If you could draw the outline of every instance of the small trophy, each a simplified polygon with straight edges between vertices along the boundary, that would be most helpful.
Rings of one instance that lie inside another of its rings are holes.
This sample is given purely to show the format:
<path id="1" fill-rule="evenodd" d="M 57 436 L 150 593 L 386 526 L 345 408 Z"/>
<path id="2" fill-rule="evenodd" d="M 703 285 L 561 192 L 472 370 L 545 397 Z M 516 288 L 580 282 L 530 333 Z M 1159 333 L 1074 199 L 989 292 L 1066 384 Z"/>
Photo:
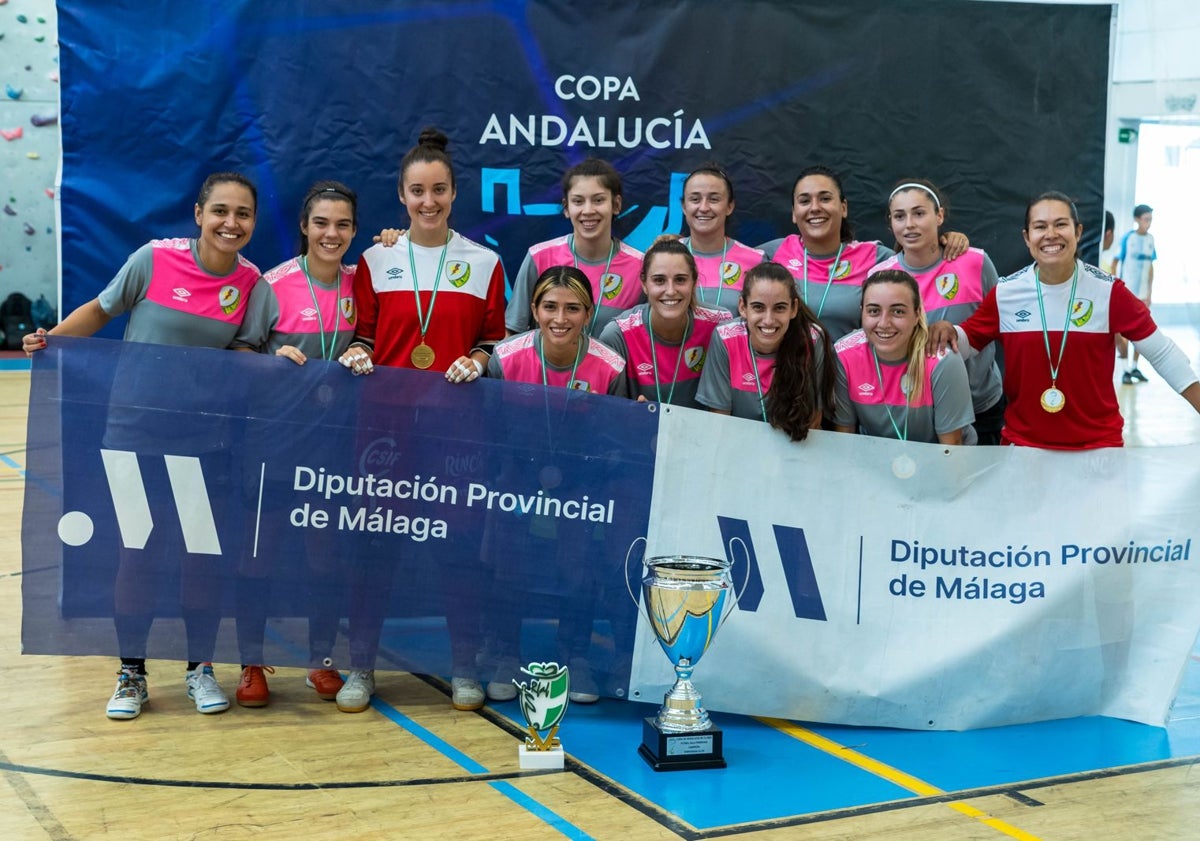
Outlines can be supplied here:
<path id="1" fill-rule="evenodd" d="M 732 591 L 729 560 L 690 556 L 663 556 L 646 560 L 647 573 L 642 582 L 648 620 L 658 641 L 675 668 L 677 680 L 666 696 L 657 716 L 644 718 L 642 743 L 638 752 L 654 769 L 659 771 L 727 767 L 723 756 L 722 731 L 714 726 L 700 702 L 701 696 L 691 681 L 692 670 L 709 646 L 721 622 L 727 598 Z"/>
<path id="2" fill-rule="evenodd" d="M 564 769 L 564 752 L 556 733 L 567 708 L 569 699 L 569 669 L 556 663 L 541 663 L 533 662 L 520 670 L 531 679 L 527 683 L 513 680 L 518 692 L 519 707 L 527 723 L 528 735 L 519 749 L 519 764 L 521 769 Z"/>

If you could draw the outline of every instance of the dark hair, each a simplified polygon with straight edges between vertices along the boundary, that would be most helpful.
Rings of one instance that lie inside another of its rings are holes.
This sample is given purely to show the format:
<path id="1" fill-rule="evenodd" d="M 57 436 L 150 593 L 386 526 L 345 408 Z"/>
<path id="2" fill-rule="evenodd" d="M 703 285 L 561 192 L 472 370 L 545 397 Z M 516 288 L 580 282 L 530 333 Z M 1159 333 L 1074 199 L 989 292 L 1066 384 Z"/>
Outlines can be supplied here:
<path id="1" fill-rule="evenodd" d="M 244 187 L 251 193 L 255 214 L 257 209 L 257 189 L 250 179 L 238 172 L 226 171 L 210 174 L 202 184 L 197 197 L 196 203 L 202 210 L 210 198 L 213 189 L 219 184 L 226 183 L 235 183 Z"/>
<path id="2" fill-rule="evenodd" d="M 685 180 L 683 185 L 685 194 L 687 184 L 694 176 L 702 174 L 708 174 L 716 176 L 723 180 L 726 186 L 730 202 L 733 203 L 735 199 L 733 183 L 720 164 L 714 161 L 708 161 L 703 163 L 689 174 Z"/>
<path id="3" fill-rule="evenodd" d="M 653 258 L 661 254 L 679 256 L 684 258 L 689 268 L 694 284 L 698 282 L 699 273 L 695 259 L 689 248 L 675 235 L 666 234 L 658 236 L 644 254 L 640 269 L 640 279 L 645 284 L 648 278 L 648 268 Z M 694 285 L 689 308 L 694 309 L 696 305 L 695 285 Z"/>
<path id="4" fill-rule="evenodd" d="M 1104 232 L 1106 233 L 1111 231 L 1115 231 L 1115 218 L 1111 211 L 1105 210 L 1105 219 Z"/>
<path id="5" fill-rule="evenodd" d="M 834 351 L 828 335 L 809 308 L 799 297 L 793 277 L 785 267 L 772 261 L 766 261 L 755 266 L 746 272 L 741 294 L 742 302 L 748 302 L 751 289 L 756 282 L 779 282 L 789 290 L 790 300 L 798 304 L 796 316 L 791 319 L 777 352 L 773 379 L 766 398 L 766 416 L 770 425 L 786 433 L 794 441 L 805 441 L 814 416 L 821 411 L 832 412 L 834 404 L 833 388 L 834 378 Z M 814 342 L 820 342 L 823 350 L 819 370 Z"/>
<path id="6" fill-rule="evenodd" d="M 575 178 L 592 177 L 597 178 L 603 187 L 615 197 L 622 197 L 622 181 L 620 175 L 612 164 L 604 160 L 594 157 L 589 157 L 569 169 L 565 172 L 561 182 L 564 207 L 568 199 L 569 191 Z"/>
<path id="7" fill-rule="evenodd" d="M 937 233 L 940 235 L 947 219 L 945 202 L 942 193 L 931 181 L 921 178 L 906 178 L 896 182 L 889 195 L 885 216 L 890 228 L 891 202 L 899 193 L 914 190 L 918 190 L 933 200 L 935 211 L 943 211 L 942 221 L 937 227 Z M 902 246 L 898 241 L 893 249 L 898 252 L 903 252 Z"/>
<path id="8" fill-rule="evenodd" d="M 428 163 L 439 162 L 445 165 L 450 175 L 450 182 L 452 190 L 456 189 L 455 175 L 451 160 L 446 150 L 449 142 L 448 137 L 441 131 L 434 127 L 425 127 L 420 133 L 417 144 L 406 153 L 400 164 L 399 189 L 403 194 L 405 173 L 414 163 Z"/>
<path id="9" fill-rule="evenodd" d="M 800 181 L 809 176 L 822 176 L 830 179 L 834 183 L 840 200 L 845 203 L 845 195 L 840 176 L 831 168 L 821 165 L 812 165 L 802 170 L 794 181 L 792 190 L 791 201 L 794 206 L 795 199 L 795 190 Z M 844 243 L 852 241 L 854 237 L 853 229 L 847 214 L 843 214 L 839 234 L 840 241 Z"/>
<path id="10" fill-rule="evenodd" d="M 1032 209 L 1035 205 L 1044 201 L 1057 201 L 1062 202 L 1068 205 L 1071 218 L 1073 222 L 1077 227 L 1081 224 L 1079 214 L 1076 206 L 1074 200 L 1061 191 L 1051 190 L 1043 193 L 1031 199 L 1026 206 L 1024 230 L 1028 230 L 1030 215 Z"/>
<path id="11" fill-rule="evenodd" d="M 1133 218 L 1137 219 L 1141 216 L 1153 212 L 1153 208 L 1144 204 L 1138 204 L 1133 210 Z"/>
<path id="12" fill-rule="evenodd" d="M 914 311 L 917 316 L 917 324 L 910 339 L 906 352 L 909 388 L 906 394 L 906 401 L 909 406 L 921 399 L 925 380 L 926 350 L 929 334 L 928 323 L 921 299 L 920 289 L 914 277 L 906 271 L 895 269 L 885 269 L 870 274 L 864 282 L 860 299 L 860 311 L 865 301 L 866 293 L 870 287 L 887 283 L 904 285 L 912 295 Z"/>
<path id="13" fill-rule="evenodd" d="M 299 254 L 305 256 L 308 252 L 308 240 L 304 232 L 304 227 L 311 215 L 312 209 L 316 202 L 322 200 L 344 201 L 350 205 L 352 222 L 356 230 L 358 225 L 357 208 L 357 197 L 353 190 L 340 182 L 329 180 L 323 180 L 314 183 L 309 189 L 304 198 L 299 219 L 301 230 Z"/>
<path id="14" fill-rule="evenodd" d="M 539 304 L 542 297 L 552 288 L 564 288 L 576 293 L 591 311 L 595 305 L 591 283 L 583 271 L 571 265 L 558 265 L 549 267 L 539 275 L 534 285 L 531 296 L 531 306 L 535 307 Z"/>

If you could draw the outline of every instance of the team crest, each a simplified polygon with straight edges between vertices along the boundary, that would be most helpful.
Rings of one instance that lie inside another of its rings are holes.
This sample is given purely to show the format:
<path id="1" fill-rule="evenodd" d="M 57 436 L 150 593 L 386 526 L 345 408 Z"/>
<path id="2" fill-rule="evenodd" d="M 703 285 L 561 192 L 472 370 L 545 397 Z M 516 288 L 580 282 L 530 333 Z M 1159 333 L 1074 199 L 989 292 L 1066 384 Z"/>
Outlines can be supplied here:
<path id="1" fill-rule="evenodd" d="M 342 316 L 347 323 L 351 325 L 355 324 L 356 314 L 353 297 L 344 297 L 339 300 L 339 308 Z"/>
<path id="2" fill-rule="evenodd" d="M 620 293 L 622 286 L 622 279 L 621 275 L 609 272 L 602 275 L 600 279 L 601 292 L 605 300 L 613 300 Z"/>
<path id="3" fill-rule="evenodd" d="M 946 300 L 953 300 L 956 296 L 959 290 L 959 281 L 956 273 L 951 272 L 937 276 L 934 281 L 935 287 L 939 295 Z"/>
<path id="4" fill-rule="evenodd" d="M 832 277 L 833 280 L 842 280 L 850 275 L 852 268 L 851 260 L 843 260 L 838 262 L 834 270 Z"/>
<path id="5" fill-rule="evenodd" d="M 569 678 L 568 669 L 556 663 L 539 663 L 535 662 L 521 668 L 521 672 L 531 678 L 526 682 L 512 681 L 518 692 L 520 710 L 527 723 L 528 736 L 526 740 L 526 747 L 531 750 L 547 751 L 558 746 L 557 730 L 569 703 Z M 541 735 L 543 731 L 548 731 L 545 736 Z"/>
<path id="6" fill-rule="evenodd" d="M 1072 311 L 1070 319 L 1071 324 L 1077 327 L 1083 327 L 1090 319 L 1094 311 L 1094 306 L 1092 301 L 1088 299 L 1076 299 Z"/>
<path id="7" fill-rule="evenodd" d="M 705 349 L 701 346 L 695 346 L 687 349 L 684 353 L 684 365 L 693 372 L 700 373 L 702 368 L 705 356 Z"/>
<path id="8" fill-rule="evenodd" d="M 470 278 L 471 272 L 469 263 L 462 261 L 451 261 L 447 267 L 447 279 L 453 284 L 455 288 L 460 288 L 466 284 Z"/>
<path id="9" fill-rule="evenodd" d="M 219 293 L 219 301 L 222 311 L 228 315 L 236 311 L 238 307 L 241 297 L 241 291 L 236 287 L 231 285 L 227 285 L 222 287 Z"/>
<path id="10" fill-rule="evenodd" d="M 726 285 L 731 286 L 735 285 L 741 277 L 742 272 L 740 264 L 730 261 L 722 263 L 720 269 L 721 281 Z"/>

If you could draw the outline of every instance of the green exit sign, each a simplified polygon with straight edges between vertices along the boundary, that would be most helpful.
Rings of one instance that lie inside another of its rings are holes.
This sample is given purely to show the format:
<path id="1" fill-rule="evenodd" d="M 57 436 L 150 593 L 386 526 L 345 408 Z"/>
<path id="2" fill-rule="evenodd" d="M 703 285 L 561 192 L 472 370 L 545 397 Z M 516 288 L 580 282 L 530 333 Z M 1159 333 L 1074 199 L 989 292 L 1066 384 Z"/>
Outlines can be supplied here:
<path id="1" fill-rule="evenodd" d="M 1137 132 L 1136 129 L 1130 128 L 1120 128 L 1118 134 L 1118 141 L 1122 144 L 1128 144 L 1134 142 L 1137 136 Z"/>

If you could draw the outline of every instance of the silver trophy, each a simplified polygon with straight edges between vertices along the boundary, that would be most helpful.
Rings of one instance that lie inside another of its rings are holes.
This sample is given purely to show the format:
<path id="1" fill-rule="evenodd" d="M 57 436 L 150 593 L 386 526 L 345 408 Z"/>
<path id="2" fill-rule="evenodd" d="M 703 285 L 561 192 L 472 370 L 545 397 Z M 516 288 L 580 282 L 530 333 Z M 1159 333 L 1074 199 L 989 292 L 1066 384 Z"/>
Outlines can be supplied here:
<path id="1" fill-rule="evenodd" d="M 657 770 L 671 770 L 724 767 L 721 730 L 715 727 L 701 704 L 701 697 L 691 680 L 693 669 L 709 647 L 727 612 L 725 604 L 736 605 L 729 560 L 687 555 L 657 556 L 644 561 L 646 573 L 642 581 L 642 590 L 647 617 L 655 636 L 674 667 L 677 677 L 657 715 L 644 720 L 644 738 L 638 752 Z"/>

